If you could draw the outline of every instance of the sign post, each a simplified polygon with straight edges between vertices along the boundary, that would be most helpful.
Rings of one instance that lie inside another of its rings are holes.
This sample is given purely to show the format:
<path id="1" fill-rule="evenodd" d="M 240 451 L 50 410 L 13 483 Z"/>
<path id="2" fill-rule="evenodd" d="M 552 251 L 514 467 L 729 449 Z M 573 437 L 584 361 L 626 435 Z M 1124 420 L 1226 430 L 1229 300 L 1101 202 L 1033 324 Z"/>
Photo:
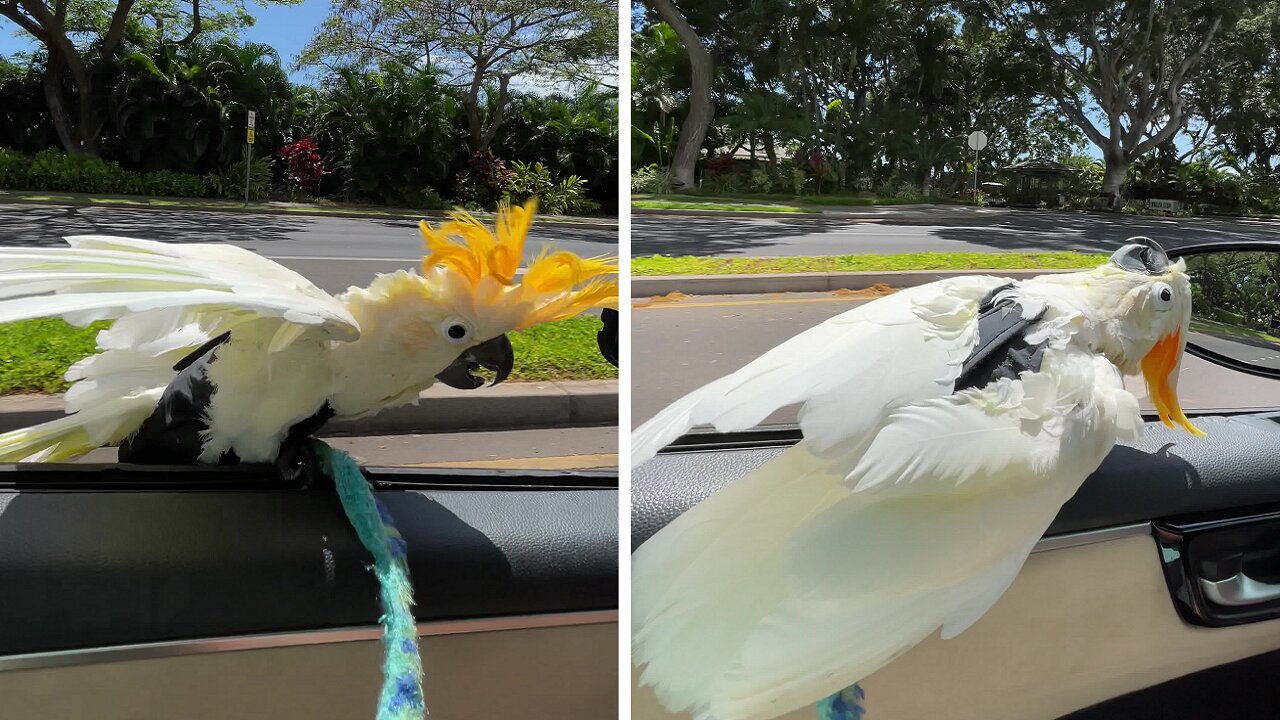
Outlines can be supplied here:
<path id="1" fill-rule="evenodd" d="M 982 131 L 976 131 L 969 134 L 967 137 L 968 146 L 975 151 L 974 186 L 974 197 L 975 205 L 978 205 L 978 166 L 979 152 L 987 146 L 988 142 L 987 135 Z"/>
<path id="2" fill-rule="evenodd" d="M 252 110 L 248 111 L 247 126 L 247 144 L 246 161 L 245 184 L 245 206 L 249 205 L 250 193 L 250 182 L 256 119 L 256 112 Z"/>

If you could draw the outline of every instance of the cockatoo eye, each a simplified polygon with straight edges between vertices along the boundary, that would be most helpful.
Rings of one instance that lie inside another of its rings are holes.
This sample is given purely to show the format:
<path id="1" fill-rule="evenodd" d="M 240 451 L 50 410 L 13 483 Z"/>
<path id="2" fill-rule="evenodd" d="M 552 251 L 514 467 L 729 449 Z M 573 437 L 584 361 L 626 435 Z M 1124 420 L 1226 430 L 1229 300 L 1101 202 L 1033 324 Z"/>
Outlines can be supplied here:
<path id="1" fill-rule="evenodd" d="M 459 318 L 449 318 L 440 325 L 440 332 L 441 336 L 451 343 L 460 344 L 467 342 L 472 337 L 473 331 L 471 325 L 465 321 Z"/>
<path id="2" fill-rule="evenodd" d="M 1172 306 L 1173 292 L 1170 286 L 1161 282 L 1155 283 L 1152 287 L 1151 293 L 1156 309 L 1161 310 L 1167 310 Z"/>

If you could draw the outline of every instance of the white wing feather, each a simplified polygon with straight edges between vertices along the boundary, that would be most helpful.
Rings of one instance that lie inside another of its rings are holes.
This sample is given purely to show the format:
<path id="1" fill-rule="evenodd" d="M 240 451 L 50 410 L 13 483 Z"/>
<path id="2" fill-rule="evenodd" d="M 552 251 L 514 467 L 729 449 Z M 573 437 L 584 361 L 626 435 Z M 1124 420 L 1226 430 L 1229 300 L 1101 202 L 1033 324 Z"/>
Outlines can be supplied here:
<path id="1" fill-rule="evenodd" d="M 633 557 L 633 654 L 645 666 L 642 678 L 669 708 L 691 710 L 698 720 L 763 720 L 800 707 L 857 682 L 937 630 L 950 638 L 979 619 L 1009 586 L 1028 553 L 1062 505 L 1120 436 L 1130 436 L 1141 423 L 1136 400 L 1124 390 L 1117 371 L 1105 359 L 1072 350 L 1046 352 L 1043 370 L 978 391 L 921 399 L 879 415 L 865 438 L 845 442 L 862 454 L 824 455 L 813 450 L 809 438 L 681 516 L 639 548 Z M 929 368 L 910 367 L 913 377 L 929 377 Z M 901 396 L 901 386 L 872 397 Z M 848 410 L 857 397 L 834 398 Z"/>
<path id="2" fill-rule="evenodd" d="M 635 430 L 632 437 L 632 460 L 638 465 L 694 426 L 711 423 L 721 433 L 750 428 L 781 407 L 804 402 L 799 420 L 805 437 L 819 453 L 845 452 L 849 438 L 863 438 L 881 418 L 879 410 L 948 393 L 976 339 L 975 315 L 981 298 L 1009 280 L 983 276 L 950 279 L 906 290 L 847 311 L 786 341 L 735 372 L 686 395 Z"/>
<path id="3" fill-rule="evenodd" d="M 227 245 L 169 244 L 129 238 L 91 235 L 66 238 L 71 247 L 50 249 L 0 248 L 0 323 L 55 315 L 77 324 L 170 308 L 181 308 L 239 318 L 278 317 L 289 323 L 320 328 L 334 340 L 349 341 L 359 337 L 359 325 L 341 303 L 295 272 L 244 249 Z"/>

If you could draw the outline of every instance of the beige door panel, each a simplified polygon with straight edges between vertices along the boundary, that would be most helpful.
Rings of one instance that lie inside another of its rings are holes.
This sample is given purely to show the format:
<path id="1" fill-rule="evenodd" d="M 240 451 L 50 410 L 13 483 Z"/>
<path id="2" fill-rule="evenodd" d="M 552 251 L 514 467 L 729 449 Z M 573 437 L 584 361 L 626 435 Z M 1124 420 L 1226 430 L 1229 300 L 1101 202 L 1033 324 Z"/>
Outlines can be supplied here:
<path id="1" fill-rule="evenodd" d="M 1181 620 L 1170 599 L 1153 538 L 1138 536 L 1032 554 L 1010 589 L 979 622 L 955 639 L 943 641 L 935 635 L 864 681 L 869 719 L 880 720 L 916 720 L 945 717 L 954 720 L 1050 720 L 1102 701 L 1210 667 L 1280 648 L 1280 620 L 1213 630 L 1191 626 Z M 661 709 L 649 688 L 633 690 L 633 720 L 656 720 L 673 717 Z M 784 720 L 814 720 L 811 707 L 786 715 Z"/>
<path id="2" fill-rule="evenodd" d="M 0 672 L 0 718 L 78 720 L 373 720 L 380 680 L 381 648 L 376 640 L 227 652 L 39 669 Z M 604 720 L 618 715 L 618 629 L 617 622 L 432 636 L 420 640 L 425 672 L 425 695 L 431 720 L 493 720 L 500 717 L 533 720 Z"/>

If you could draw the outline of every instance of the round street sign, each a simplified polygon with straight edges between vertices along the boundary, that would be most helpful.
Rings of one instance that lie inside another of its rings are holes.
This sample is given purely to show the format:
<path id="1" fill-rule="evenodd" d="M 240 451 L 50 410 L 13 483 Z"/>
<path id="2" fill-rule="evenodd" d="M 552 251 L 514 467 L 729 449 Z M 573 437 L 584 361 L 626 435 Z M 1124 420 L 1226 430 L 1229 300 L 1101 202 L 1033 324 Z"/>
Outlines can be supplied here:
<path id="1" fill-rule="evenodd" d="M 969 134 L 967 138 L 968 146 L 975 151 L 980 151 L 986 147 L 988 142 L 987 135 L 982 131 L 976 131 Z"/>

